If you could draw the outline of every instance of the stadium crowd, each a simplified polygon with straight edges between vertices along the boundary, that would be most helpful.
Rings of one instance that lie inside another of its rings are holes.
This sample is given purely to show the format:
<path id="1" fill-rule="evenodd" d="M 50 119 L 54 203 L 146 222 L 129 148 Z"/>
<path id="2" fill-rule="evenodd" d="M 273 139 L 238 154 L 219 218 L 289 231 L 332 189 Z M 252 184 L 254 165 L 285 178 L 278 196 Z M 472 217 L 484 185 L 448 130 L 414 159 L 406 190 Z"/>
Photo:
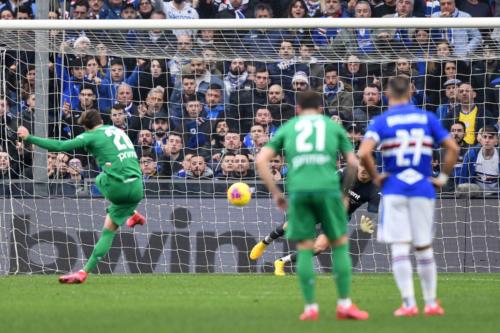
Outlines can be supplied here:
<path id="1" fill-rule="evenodd" d="M 500 162 L 498 145 L 500 70 L 498 50 L 499 34 L 494 30 L 460 29 L 315 29 L 230 31 L 188 30 L 139 32 L 132 30 L 115 35 L 117 44 L 156 49 L 175 45 L 175 54 L 168 58 L 154 57 L 135 58 L 116 56 L 86 31 L 68 31 L 62 38 L 61 53 L 50 53 L 48 86 L 43 89 L 49 96 L 49 137 L 71 139 L 84 132 L 77 119 L 84 110 L 98 109 L 107 123 L 123 129 L 135 145 L 145 179 L 256 179 L 253 164 L 255 156 L 283 123 L 295 115 L 295 97 L 298 92 L 311 89 L 323 93 L 325 113 L 345 127 L 356 149 L 370 120 L 388 109 L 385 88 L 388 77 L 404 74 L 412 79 L 413 103 L 435 113 L 463 149 L 448 189 L 499 191 Z M 328 17 L 339 19 L 350 17 L 480 17 L 495 16 L 495 3 L 482 0 L 221 0 L 166 1 L 156 0 L 87 0 L 57 1 L 51 3 L 49 19 L 116 19 L 295 18 Z M 32 179 L 33 149 L 18 141 L 15 135 L 16 126 L 23 125 L 34 131 L 37 115 L 35 108 L 35 51 L 6 50 L 2 55 L 3 72 L 0 101 L 0 179 Z M 78 183 L 95 176 L 98 168 L 83 150 L 73 154 L 49 153 L 47 163 L 49 179 L 64 179 Z M 35 19 L 36 2 L 27 0 L 1 0 L 0 19 Z M 286 177 L 286 163 L 280 155 L 269 165 L 277 181 Z M 231 58 L 222 62 L 217 56 L 218 44 L 222 39 L 233 52 Z M 389 51 L 394 61 L 376 61 L 377 55 Z M 436 149 L 433 167 L 439 173 L 440 151 Z M 336 54 L 335 63 L 324 58 L 323 50 Z M 85 48 L 95 44 L 96 55 L 85 54 Z M 70 49 L 84 50 L 73 54 L 65 52 Z"/>

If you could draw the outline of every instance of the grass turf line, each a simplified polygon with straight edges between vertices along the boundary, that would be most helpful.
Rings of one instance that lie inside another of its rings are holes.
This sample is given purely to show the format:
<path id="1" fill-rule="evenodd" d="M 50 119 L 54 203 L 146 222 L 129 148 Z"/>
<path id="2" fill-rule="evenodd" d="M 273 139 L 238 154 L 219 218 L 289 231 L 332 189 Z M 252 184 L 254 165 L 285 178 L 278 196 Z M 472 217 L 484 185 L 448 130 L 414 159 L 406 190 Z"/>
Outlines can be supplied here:
<path id="1" fill-rule="evenodd" d="M 370 319 L 365 322 L 339 321 L 334 319 L 336 292 L 331 275 L 319 275 L 317 281 L 317 295 L 321 313 L 319 322 L 300 322 L 298 318 L 303 306 L 296 276 L 276 277 L 269 275 L 187 274 L 90 276 L 84 285 L 59 285 L 56 276 L 9 276 L 0 278 L 0 332 L 87 332 L 119 333 L 134 332 L 190 333 L 194 332 L 227 333 L 336 332 L 350 333 L 389 332 L 408 333 L 413 332 L 466 333 L 497 332 L 500 326 L 500 274 L 439 274 L 439 293 L 447 314 L 443 317 L 394 318 L 391 313 L 401 303 L 392 276 L 388 274 L 355 274 L 353 282 L 353 299 L 362 308 L 370 312 Z M 420 290 L 416 279 L 416 293 L 420 296 Z"/>

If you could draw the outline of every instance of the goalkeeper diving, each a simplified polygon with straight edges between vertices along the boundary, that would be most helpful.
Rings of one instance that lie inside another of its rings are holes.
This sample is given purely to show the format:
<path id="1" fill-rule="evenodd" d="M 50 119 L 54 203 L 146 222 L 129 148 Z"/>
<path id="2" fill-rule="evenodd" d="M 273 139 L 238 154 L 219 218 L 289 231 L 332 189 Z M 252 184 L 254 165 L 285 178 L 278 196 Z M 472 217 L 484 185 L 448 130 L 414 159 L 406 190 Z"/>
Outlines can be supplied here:
<path id="1" fill-rule="evenodd" d="M 144 217 L 135 210 L 142 199 L 144 194 L 142 175 L 137 156 L 132 143 L 124 131 L 114 126 L 104 125 L 100 114 L 97 110 L 87 110 L 80 115 L 79 122 L 86 131 L 71 140 L 62 141 L 42 138 L 30 135 L 28 129 L 22 126 L 18 128 L 18 136 L 22 140 L 53 152 L 70 151 L 80 148 L 85 148 L 96 159 L 102 171 L 96 179 L 96 184 L 99 190 L 110 203 L 106 210 L 107 214 L 104 223 L 102 234 L 86 264 L 82 270 L 59 277 L 60 283 L 83 283 L 91 272 L 96 268 L 98 263 L 109 251 L 118 228 L 124 224 L 130 227 L 142 225 L 146 222 Z"/>
<path id="2" fill-rule="evenodd" d="M 353 184 L 346 190 L 346 197 L 344 201 L 347 211 L 349 220 L 354 212 L 365 203 L 368 203 L 368 216 L 363 215 L 360 220 L 359 228 L 354 230 L 350 236 L 350 248 L 352 252 L 353 267 L 357 265 L 360 256 L 364 251 L 374 231 L 374 225 L 372 221 L 378 212 L 380 198 L 380 194 L 379 190 L 364 167 L 359 165 Z M 250 253 L 250 259 L 256 260 L 262 256 L 268 245 L 278 238 L 284 236 L 287 225 L 287 221 L 274 230 L 262 240 L 253 247 Z M 297 252 L 293 252 L 274 261 L 274 274 L 278 276 L 285 276 L 285 264 L 296 262 L 297 256 Z M 314 248 L 314 255 L 317 255 L 329 248 L 328 240 L 324 234 L 320 234 L 315 241 Z M 346 185 L 346 175 L 343 169 L 338 172 L 344 185 Z"/>

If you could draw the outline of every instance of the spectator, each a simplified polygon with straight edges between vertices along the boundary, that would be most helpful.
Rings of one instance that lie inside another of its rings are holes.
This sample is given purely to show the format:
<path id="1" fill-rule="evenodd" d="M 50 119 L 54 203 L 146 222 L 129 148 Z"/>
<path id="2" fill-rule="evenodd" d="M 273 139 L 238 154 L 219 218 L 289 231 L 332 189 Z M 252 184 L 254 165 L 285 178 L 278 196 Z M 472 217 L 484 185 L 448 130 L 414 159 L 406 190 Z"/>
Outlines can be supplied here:
<path id="1" fill-rule="evenodd" d="M 170 129 L 169 122 L 169 118 L 167 113 L 163 112 L 159 112 L 154 115 L 154 120 L 152 125 L 153 139 L 153 148 L 154 152 L 157 156 L 161 156 L 163 152 L 163 147 L 167 141 L 167 135 Z"/>
<path id="2" fill-rule="evenodd" d="M 21 4 L 16 10 L 16 19 L 21 20 L 29 20 L 33 19 L 33 11 L 29 3 L 23 3 L 25 4 Z"/>
<path id="3" fill-rule="evenodd" d="M 479 129 L 491 124 L 496 120 L 493 117 L 484 107 L 484 105 L 475 103 L 476 93 L 470 83 L 461 83 L 458 92 L 458 100 L 460 104 L 448 112 L 444 125 L 445 128 L 451 128 L 451 126 L 456 120 L 463 122 L 466 126 L 466 132 L 464 140 L 466 143 L 472 145 L 476 143 L 476 133 L 478 133 Z"/>
<path id="4" fill-rule="evenodd" d="M 192 58 L 189 67 L 190 73 L 194 76 L 196 83 L 196 92 L 204 95 L 210 85 L 215 84 L 219 85 L 221 87 L 225 86 L 222 80 L 208 71 L 206 63 L 203 58 Z"/>
<path id="5" fill-rule="evenodd" d="M 398 0 L 385 0 L 378 2 L 373 8 L 373 17 L 383 17 L 388 15 L 392 15 L 396 13 L 397 1 Z"/>
<path id="6" fill-rule="evenodd" d="M 121 83 L 117 88 L 116 93 L 117 103 L 121 104 L 124 106 L 124 110 L 128 118 L 132 117 L 132 115 L 137 115 L 138 113 L 137 107 L 134 103 L 133 96 L 133 91 L 131 86 L 126 83 Z"/>
<path id="7" fill-rule="evenodd" d="M 70 139 L 75 137 L 82 133 L 84 130 L 82 126 L 78 124 L 78 120 L 80 117 L 82 112 L 88 110 L 95 109 L 96 103 L 96 99 L 94 87 L 90 84 L 86 84 L 81 86 L 78 96 L 79 103 L 73 109 L 70 104 L 66 103 L 63 106 L 62 114 L 61 115 L 62 131 L 61 135 L 62 135 L 66 138 Z"/>
<path id="8" fill-rule="evenodd" d="M 458 190 L 460 192 L 470 193 L 473 197 L 477 189 L 486 194 L 498 193 L 499 189 L 500 164 L 499 160 L 498 133 L 494 126 L 485 126 L 481 134 L 480 145 L 470 149 L 464 156 L 459 183 Z"/>
<path id="9" fill-rule="evenodd" d="M 239 179 L 241 180 L 246 179 L 250 180 L 251 179 L 255 179 L 255 175 L 254 171 L 250 168 L 250 162 L 249 158 L 247 154 L 236 154 L 234 157 L 233 170 L 230 175 L 230 178 Z"/>
<path id="10" fill-rule="evenodd" d="M 96 87 L 91 84 L 87 84 L 89 83 L 84 82 L 84 85 L 82 86 L 78 95 L 78 98 L 79 102 L 75 110 L 81 112 L 85 111 L 89 109 L 98 109 L 98 107 L 96 101 L 97 98 L 95 88 Z"/>
<path id="11" fill-rule="evenodd" d="M 88 1 L 89 5 L 88 18 L 91 19 L 98 19 L 100 18 L 99 15 L 104 5 L 104 0 L 90 0 Z"/>
<path id="12" fill-rule="evenodd" d="M 289 4 L 287 12 L 287 18 L 305 18 L 309 17 L 307 6 L 305 0 L 292 0 Z M 304 38 L 311 36 L 310 29 L 296 28 L 294 29 L 288 29 L 288 33 L 292 40 L 299 43 Z M 320 7 L 317 11 L 319 12 Z M 319 8 L 319 1 L 318 6 Z"/>
<path id="13" fill-rule="evenodd" d="M 144 152 L 142 156 L 141 156 L 139 161 L 144 180 L 154 180 L 158 178 L 158 170 L 155 154 L 144 154 Z"/>
<path id="14" fill-rule="evenodd" d="M 220 168 L 216 171 L 215 178 L 220 179 L 225 179 L 229 178 L 234 170 L 234 161 L 235 155 L 230 153 L 228 153 L 224 155 L 220 164 Z"/>
<path id="15" fill-rule="evenodd" d="M 492 10 L 490 6 L 487 2 L 478 0 L 458 0 L 457 6 L 460 10 L 467 13 L 472 17 L 489 17 L 493 16 Z"/>
<path id="16" fill-rule="evenodd" d="M 98 58 L 97 58 L 93 56 L 88 56 L 84 58 L 85 67 L 85 79 L 90 81 L 96 86 L 100 85 L 105 74 L 102 70 L 99 63 Z"/>
<path id="17" fill-rule="evenodd" d="M 444 83 L 445 95 L 446 98 L 444 103 L 439 106 L 436 111 L 436 115 L 441 122 L 445 121 L 446 118 L 450 111 L 456 109 L 457 105 L 458 88 L 462 81 L 455 79 L 451 79 L 453 80 L 448 80 Z"/>
<path id="18" fill-rule="evenodd" d="M 152 5 L 152 0 L 139 0 L 139 13 L 142 19 L 150 19 L 151 16 L 154 10 L 153 3 Z"/>
<path id="19" fill-rule="evenodd" d="M 295 58 L 295 50 L 293 44 L 291 40 L 283 40 L 280 45 L 279 52 L 280 61 L 269 66 L 269 71 L 271 76 L 271 80 L 273 84 L 280 84 L 284 90 L 291 90 L 292 86 L 292 82 L 291 78 L 298 72 L 304 72 L 304 74 L 308 76 L 309 70 L 304 64 L 299 64 Z"/>
<path id="20" fill-rule="evenodd" d="M 300 71 L 295 73 L 292 79 L 292 89 L 293 90 L 289 91 L 289 95 L 288 99 L 294 102 L 295 105 L 295 98 L 297 93 L 305 91 L 310 89 L 310 83 L 308 75 L 304 72 Z"/>
<path id="21" fill-rule="evenodd" d="M 244 90 L 250 90 L 252 87 L 252 82 L 248 78 L 248 73 L 246 69 L 246 65 L 245 61 L 241 58 L 236 58 L 231 61 L 227 74 L 224 78 L 224 85 L 226 90 L 226 94 L 230 96 L 230 103 L 236 102 L 238 96 L 239 91 Z"/>
<path id="22" fill-rule="evenodd" d="M 55 179 L 66 179 L 70 178 L 70 175 L 68 171 L 68 166 L 69 156 L 65 153 L 59 152 L 61 153 L 57 153 L 56 157 L 55 166 L 55 171 L 53 175 L 54 180 Z"/>
<path id="23" fill-rule="evenodd" d="M 413 42 L 412 37 L 415 31 L 414 29 L 400 28 L 401 29 L 389 30 L 389 37 L 394 43 L 396 47 L 399 47 L 405 50 L 411 47 Z M 385 18 L 406 18 L 413 17 L 414 0 L 395 0 L 396 10 L 394 14 L 389 14 L 382 16 Z M 386 31 L 385 29 L 380 31 Z"/>
<path id="24" fill-rule="evenodd" d="M 56 173 L 56 169 L 57 153 L 49 152 L 47 154 L 47 175 L 49 179 L 50 179 L 54 178 Z"/>
<path id="25" fill-rule="evenodd" d="M 438 38 L 447 40 L 453 48 L 454 54 L 457 58 L 467 58 L 474 54 L 475 50 L 480 46 L 482 38 L 481 39 L 481 34 L 478 29 L 472 28 L 465 29 L 463 28 L 450 28 L 436 31 L 433 31 L 434 39 Z M 440 12 L 436 12 L 431 16 L 436 17 L 471 17 L 469 14 L 457 9 L 455 4 L 455 0 L 440 0 Z"/>
<path id="26" fill-rule="evenodd" d="M 163 147 L 163 155 L 159 162 L 161 175 L 163 176 L 170 177 L 177 174 L 182 168 L 182 162 L 184 158 L 183 147 L 184 147 L 182 134 L 174 132 L 170 132 L 166 143 Z"/>
<path id="27" fill-rule="evenodd" d="M 35 115 L 34 117 L 35 109 L 35 95 L 34 93 L 30 94 L 26 102 L 26 104 L 22 109 L 20 116 L 21 124 L 25 127 L 29 129 L 30 133 L 34 133 L 34 127 Z"/>
<path id="28" fill-rule="evenodd" d="M 223 145 L 222 149 L 213 151 L 212 159 L 212 163 L 216 165 L 212 168 L 217 171 L 218 165 L 226 153 L 230 153 L 235 155 L 242 151 L 242 142 L 239 133 L 234 130 L 230 128 L 224 137 Z M 243 149 L 244 153 L 246 151 Z"/>
<path id="29" fill-rule="evenodd" d="M 184 34 L 176 36 L 177 41 L 176 48 L 176 52 L 173 58 L 168 63 L 168 68 L 171 76 L 171 80 L 175 83 L 179 82 L 178 76 L 181 74 L 183 67 L 189 64 L 192 51 L 193 47 L 192 36 Z"/>
<path id="30" fill-rule="evenodd" d="M 336 53 L 340 56 L 352 55 L 357 54 L 361 56 L 370 54 L 374 52 L 373 33 L 371 30 L 365 29 L 342 29 L 337 35 L 331 46 Z M 357 2 L 354 8 L 354 14 L 355 18 L 370 18 L 372 15 L 370 4 L 366 1 L 362 0 Z"/>
<path id="31" fill-rule="evenodd" d="M 139 131 L 137 138 L 136 151 L 139 154 L 136 154 L 140 156 L 143 154 L 153 154 L 153 135 L 150 130 L 146 129 L 144 129 Z"/>
<path id="32" fill-rule="evenodd" d="M 172 44 L 175 38 L 170 30 L 163 30 L 158 28 L 147 31 L 140 31 L 132 30 L 128 31 L 126 38 L 129 45 L 133 48 L 138 49 L 142 49 L 146 51 L 151 50 L 169 48 Z M 162 20 L 166 19 L 165 13 L 160 10 L 156 10 L 151 13 L 150 19 L 155 20 Z"/>
<path id="33" fill-rule="evenodd" d="M 177 173 L 177 177 L 184 178 L 186 177 L 187 172 L 190 172 L 191 168 L 191 161 L 192 157 L 196 154 L 190 152 L 186 152 L 188 153 L 185 153 L 184 158 L 182 162 L 182 169 Z"/>
<path id="34" fill-rule="evenodd" d="M 136 142 L 137 138 L 138 131 L 130 128 L 129 123 L 131 120 L 127 116 L 124 104 L 117 103 L 112 107 L 110 116 L 112 125 L 123 130 L 125 132 L 132 142 Z"/>
<path id="35" fill-rule="evenodd" d="M 271 173 L 273 176 L 273 180 L 278 181 L 283 180 L 285 176 L 284 159 L 282 155 L 278 154 L 271 159 L 270 164 Z"/>
<path id="36" fill-rule="evenodd" d="M 342 81 L 349 86 L 352 87 L 354 101 L 359 101 L 362 97 L 362 93 L 364 89 L 367 85 L 368 78 L 366 66 L 365 64 L 361 64 L 360 60 L 356 55 L 352 55 L 347 58 L 347 60 L 341 68 L 340 76 Z"/>
<path id="37" fill-rule="evenodd" d="M 483 52 L 482 59 L 472 63 L 471 70 L 472 76 L 471 80 L 475 87 L 485 87 L 484 96 L 478 96 L 478 100 L 485 101 L 487 105 L 491 106 L 491 110 L 498 109 L 499 98 L 498 97 L 498 87 L 494 87 L 498 84 L 500 76 L 500 60 L 497 52 L 498 44 L 490 40 L 483 43 Z M 481 89 L 478 95 L 483 95 Z"/>
<path id="38" fill-rule="evenodd" d="M 107 0 L 99 13 L 99 19 L 121 19 L 122 0 Z"/>
<path id="39" fill-rule="evenodd" d="M 134 0 L 125 0 L 127 1 L 123 1 L 123 4 L 121 9 L 121 13 L 120 15 L 122 19 L 136 19 L 138 18 L 138 14 Z"/>
<path id="40" fill-rule="evenodd" d="M 273 126 L 278 127 L 290 119 L 295 115 L 295 110 L 292 105 L 287 102 L 285 95 L 281 86 L 276 83 L 269 88 L 268 93 L 268 108 L 271 114 L 273 121 Z"/>
<path id="41" fill-rule="evenodd" d="M 191 179 L 209 179 L 213 177 L 213 173 L 212 169 L 207 166 L 205 159 L 205 157 L 201 155 L 194 155 L 191 157 L 190 170 L 186 172 L 186 178 Z"/>
<path id="42" fill-rule="evenodd" d="M 330 65 L 325 68 L 325 72 L 323 88 L 323 92 L 325 112 L 330 116 L 337 115 L 341 117 L 341 119 L 348 119 L 353 107 L 353 99 L 352 88 L 346 85 L 340 80 L 337 67 L 332 65 Z"/>
<path id="43" fill-rule="evenodd" d="M 75 4 L 74 2 L 73 8 L 71 11 L 71 19 L 77 20 L 88 19 L 89 17 L 88 18 L 89 8 L 90 10 L 89 4 L 87 0 L 77 0 Z"/>
<path id="44" fill-rule="evenodd" d="M 212 128 L 212 132 L 210 146 L 211 149 L 222 149 L 224 145 L 223 144 L 225 135 L 229 132 L 229 127 L 227 121 L 223 119 L 220 119 L 215 121 L 213 126 Z"/>
<path id="45" fill-rule="evenodd" d="M 244 147 L 249 148 L 254 148 L 258 137 L 262 135 L 265 135 L 265 129 L 263 125 L 259 124 L 254 124 L 251 128 L 249 133 L 244 137 L 243 143 Z"/>
<path id="46" fill-rule="evenodd" d="M 148 129 L 152 128 L 152 124 L 156 114 L 162 113 L 163 117 L 168 117 L 168 113 L 164 110 L 164 89 L 160 87 L 157 87 L 150 90 L 146 99 L 145 105 L 141 104 L 138 108 L 138 115 L 132 117 L 131 124 L 130 128 L 138 131 L 142 129 Z"/>
<path id="47" fill-rule="evenodd" d="M 254 120 L 254 124 L 258 124 L 263 126 L 264 130 L 264 131 L 269 137 L 273 137 L 277 130 L 277 129 L 278 128 L 273 125 L 273 119 L 270 111 L 266 108 L 259 108 L 261 109 L 257 109 Z"/>
<path id="48" fill-rule="evenodd" d="M 184 0 L 172 0 L 174 1 L 163 2 L 163 10 L 166 16 L 166 19 L 199 19 L 198 13 L 195 9 L 191 7 L 191 4 Z M 173 31 L 173 34 L 177 36 L 184 35 L 191 35 L 191 36 L 196 34 L 196 30 L 183 30 L 177 29 Z"/>
<path id="49" fill-rule="evenodd" d="M 83 169 L 82 162 L 77 158 L 73 158 L 69 160 L 68 165 L 68 172 L 70 177 L 68 178 L 70 179 L 74 182 L 82 185 L 79 189 L 80 191 L 83 190 L 83 179 L 84 181 L 83 173 Z"/>
<path id="50" fill-rule="evenodd" d="M 362 105 L 357 107 L 353 110 L 353 114 L 348 116 L 345 120 L 358 123 L 367 124 L 367 122 L 382 113 L 382 109 L 381 96 L 380 91 L 377 85 L 371 85 L 366 86 L 363 91 Z"/>
<path id="51" fill-rule="evenodd" d="M 227 19 L 237 19 L 252 18 L 252 11 L 249 5 L 249 0 L 228 0 L 224 5 L 226 6 L 219 5 L 219 12 L 216 14 L 216 18 Z"/>
<path id="52" fill-rule="evenodd" d="M 314 44 L 310 38 L 302 40 L 300 44 L 299 51 L 299 56 L 297 60 L 308 68 L 310 79 L 311 88 L 316 90 L 321 88 L 322 83 L 321 81 L 324 75 L 324 64 L 320 63 L 318 59 L 314 56 L 315 50 Z"/>
<path id="53" fill-rule="evenodd" d="M 171 96 L 170 101 L 169 108 L 171 116 L 172 116 L 174 125 L 176 126 L 180 125 L 183 112 L 183 104 L 192 99 L 195 99 L 200 101 L 204 101 L 204 94 L 196 92 L 196 81 L 194 76 L 190 74 L 182 76 L 181 82 L 181 86 L 174 89 Z"/>
<path id="54" fill-rule="evenodd" d="M 137 87 L 138 87 L 137 92 L 136 100 L 144 100 L 146 97 L 149 90 L 155 87 L 161 87 L 166 89 L 170 86 L 169 81 L 167 70 L 167 65 L 164 59 L 152 59 L 144 62 L 144 64 L 140 66 L 140 72 L 138 76 Z"/>
<path id="55" fill-rule="evenodd" d="M 5 97 L 0 95 L 0 150 L 4 151 L 8 151 L 12 148 L 11 143 L 15 140 L 17 136 L 15 135 L 16 131 L 16 124 L 14 115 L 11 113 L 9 104 Z"/>
<path id="56" fill-rule="evenodd" d="M 323 17 L 328 18 L 341 18 L 350 17 L 348 11 L 343 8 L 340 0 L 325 0 L 321 2 Z M 313 30 L 312 34 L 314 43 L 317 46 L 325 46 L 331 44 L 338 34 L 340 29 L 336 28 L 319 28 Z"/>
<path id="57" fill-rule="evenodd" d="M 15 172 L 11 172 L 12 170 L 11 171 L 10 157 L 8 153 L 3 151 L 0 151 L 0 180 L 9 180 L 7 179 L 17 178 Z"/>
<path id="58" fill-rule="evenodd" d="M 347 123 L 345 126 L 346 131 L 351 142 L 354 148 L 354 151 L 358 151 L 360 145 L 364 135 L 366 125 L 361 125 L 358 123 Z"/>
<path id="59" fill-rule="evenodd" d="M 210 122 L 202 116 L 203 107 L 201 102 L 193 97 L 185 103 L 185 109 L 183 118 L 181 124 L 176 127 L 176 131 L 184 135 L 183 140 L 187 148 L 197 148 L 205 145 L 208 141 L 208 134 L 210 131 Z"/>
<path id="60" fill-rule="evenodd" d="M 254 109 L 267 105 L 267 94 L 270 81 L 270 75 L 268 69 L 261 67 L 256 70 L 254 86 L 251 90 L 241 92 L 239 95 L 239 100 L 230 105 L 230 112 L 228 115 L 229 125 L 240 133 L 248 133 L 254 117 Z"/>
<path id="61" fill-rule="evenodd" d="M 458 121 L 452 125 L 450 129 L 450 133 L 453 138 L 456 142 L 460 148 L 460 150 L 457 161 L 454 167 L 453 174 L 453 178 L 450 182 L 451 186 L 450 185 L 450 190 L 454 188 L 454 184 L 459 182 L 459 179 L 463 165 L 463 160 L 466 154 L 469 150 L 471 146 L 464 141 L 466 128 L 465 123 Z"/>
<path id="62" fill-rule="evenodd" d="M 208 88 L 205 94 L 205 103 L 203 106 L 203 117 L 204 119 L 213 121 L 219 118 L 225 118 L 225 107 L 222 101 L 222 87 L 214 84 L 207 87 Z"/>
<path id="63" fill-rule="evenodd" d="M 305 0 L 305 3 L 307 7 L 307 17 L 317 17 L 321 15 L 321 0 Z"/>
<path id="64" fill-rule="evenodd" d="M 122 83 L 126 83 L 134 87 L 138 85 L 139 68 L 138 65 L 128 77 L 125 76 L 125 68 L 123 63 L 121 59 L 113 59 L 110 63 L 109 71 L 104 78 L 99 86 L 100 103 L 99 106 L 102 112 L 110 110 L 112 105 L 116 100 L 117 91 L 117 87 Z"/>
<path id="65" fill-rule="evenodd" d="M 3 20 L 11 20 L 15 19 L 15 15 L 13 11 L 9 8 L 3 7 L 0 12 L 0 19 Z"/>
<path id="66" fill-rule="evenodd" d="M 276 48 L 283 38 L 281 31 L 277 30 L 259 29 L 261 30 L 250 30 L 244 38 L 243 44 L 248 55 L 254 57 L 261 57 L 268 58 L 276 53 Z M 260 3 L 255 6 L 254 13 L 255 18 L 263 19 L 272 18 L 273 14 L 272 8 L 268 5 L 264 3 Z"/>

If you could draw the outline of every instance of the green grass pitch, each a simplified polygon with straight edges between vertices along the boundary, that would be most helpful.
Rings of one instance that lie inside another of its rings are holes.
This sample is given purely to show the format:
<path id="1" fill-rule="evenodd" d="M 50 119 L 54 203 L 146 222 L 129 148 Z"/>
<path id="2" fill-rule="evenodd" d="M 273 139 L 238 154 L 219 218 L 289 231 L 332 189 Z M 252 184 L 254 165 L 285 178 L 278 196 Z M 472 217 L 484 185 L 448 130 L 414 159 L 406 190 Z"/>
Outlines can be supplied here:
<path id="1" fill-rule="evenodd" d="M 401 303 L 391 274 L 356 274 L 353 281 L 353 298 L 358 305 L 370 312 L 370 318 L 367 322 L 338 321 L 334 319 L 336 294 L 331 275 L 318 275 L 317 292 L 321 314 L 318 322 L 300 322 L 297 318 L 303 307 L 296 276 L 276 277 L 269 275 L 171 274 L 159 275 L 131 275 L 91 276 L 84 285 L 60 285 L 54 276 L 10 276 L 0 278 L 0 332 L 57 332 L 116 333 L 137 332 L 187 333 L 194 332 L 223 333 L 340 332 L 344 333 L 395 332 L 401 333 L 420 332 L 459 333 L 500 332 L 500 274 L 440 274 L 439 279 L 439 293 L 447 313 L 445 317 L 392 318 L 392 311 Z M 418 296 L 420 290 L 415 280 Z"/>

